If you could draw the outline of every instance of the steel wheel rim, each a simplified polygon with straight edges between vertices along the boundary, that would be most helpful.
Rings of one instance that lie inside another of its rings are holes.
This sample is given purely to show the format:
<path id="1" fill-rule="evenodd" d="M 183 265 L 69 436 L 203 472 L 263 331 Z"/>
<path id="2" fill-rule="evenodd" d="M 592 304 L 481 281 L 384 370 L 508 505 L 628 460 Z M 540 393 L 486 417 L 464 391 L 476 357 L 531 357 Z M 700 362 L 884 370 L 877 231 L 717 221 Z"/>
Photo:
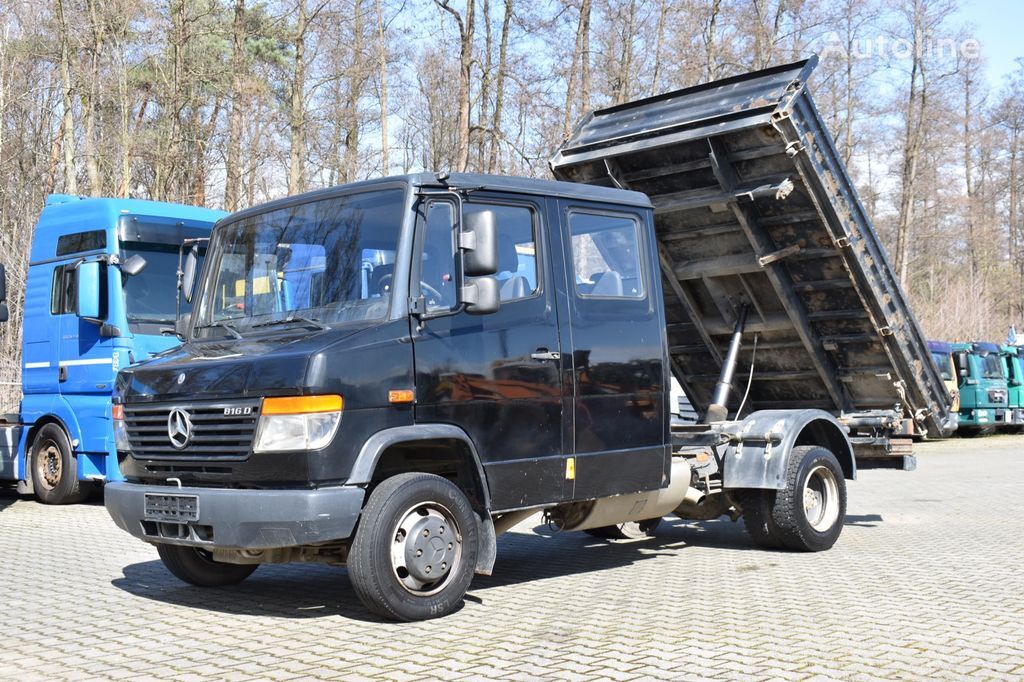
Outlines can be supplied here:
<path id="1" fill-rule="evenodd" d="M 813 530 L 820 532 L 826 532 L 832 528 L 838 520 L 840 512 L 838 485 L 834 474 L 828 467 L 818 466 L 811 470 L 804 482 L 802 496 L 805 517 Z"/>
<path id="2" fill-rule="evenodd" d="M 401 515 L 394 529 L 389 553 L 392 573 L 400 585 L 411 594 L 422 597 L 434 595 L 444 589 L 461 564 L 463 553 L 462 535 L 454 516 L 447 508 L 437 502 L 423 502 L 412 506 Z"/>
<path id="3" fill-rule="evenodd" d="M 59 449 L 53 441 L 47 440 L 37 452 L 35 460 L 35 481 L 42 484 L 48 490 L 53 490 L 60 482 L 63 471 L 63 460 Z"/>

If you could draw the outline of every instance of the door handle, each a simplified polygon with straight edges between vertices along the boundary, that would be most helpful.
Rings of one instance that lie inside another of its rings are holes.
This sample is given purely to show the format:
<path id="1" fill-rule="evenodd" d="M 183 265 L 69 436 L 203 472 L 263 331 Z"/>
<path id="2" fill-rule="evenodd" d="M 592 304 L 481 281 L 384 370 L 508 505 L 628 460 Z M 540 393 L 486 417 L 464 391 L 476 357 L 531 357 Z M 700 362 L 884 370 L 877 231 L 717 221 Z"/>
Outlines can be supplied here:
<path id="1" fill-rule="evenodd" d="M 549 351 L 546 349 L 542 348 L 531 354 L 532 359 L 540 361 L 549 361 L 547 360 L 555 361 L 560 360 L 560 352 L 554 351 Z"/>

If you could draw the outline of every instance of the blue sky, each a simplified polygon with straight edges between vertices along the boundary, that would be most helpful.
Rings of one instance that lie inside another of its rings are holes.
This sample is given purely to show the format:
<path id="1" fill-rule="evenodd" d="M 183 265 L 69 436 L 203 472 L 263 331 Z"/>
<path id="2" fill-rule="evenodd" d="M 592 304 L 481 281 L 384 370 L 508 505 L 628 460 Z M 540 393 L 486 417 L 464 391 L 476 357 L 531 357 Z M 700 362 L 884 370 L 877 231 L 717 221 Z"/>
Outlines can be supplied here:
<path id="1" fill-rule="evenodd" d="M 958 15 L 961 20 L 974 26 L 974 35 L 982 43 L 982 54 L 985 59 L 990 83 L 993 87 L 998 87 L 1002 84 L 1004 76 L 1015 70 L 1015 59 L 1024 57 L 1024 42 L 1022 34 L 1024 30 L 1024 0 L 963 0 Z"/>

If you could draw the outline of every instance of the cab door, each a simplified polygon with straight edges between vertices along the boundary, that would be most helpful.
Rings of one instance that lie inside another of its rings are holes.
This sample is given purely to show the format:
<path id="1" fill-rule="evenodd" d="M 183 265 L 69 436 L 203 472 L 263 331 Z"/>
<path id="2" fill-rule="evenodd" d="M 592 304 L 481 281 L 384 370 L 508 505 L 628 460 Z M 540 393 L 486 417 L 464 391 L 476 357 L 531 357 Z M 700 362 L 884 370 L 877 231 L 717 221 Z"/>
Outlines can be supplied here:
<path id="1" fill-rule="evenodd" d="M 423 314 L 412 321 L 415 351 L 417 423 L 451 423 L 465 430 L 476 446 L 484 468 L 494 510 L 513 509 L 566 499 L 566 447 L 563 441 L 563 388 L 560 370 L 562 359 L 549 246 L 544 238 L 542 202 L 516 195 L 475 193 L 460 205 L 463 213 L 486 210 L 495 212 L 499 245 L 500 310 L 489 315 L 471 315 L 457 308 L 456 240 L 460 202 L 453 197 L 428 197 L 420 202 L 411 290 L 413 298 L 420 294 Z"/>

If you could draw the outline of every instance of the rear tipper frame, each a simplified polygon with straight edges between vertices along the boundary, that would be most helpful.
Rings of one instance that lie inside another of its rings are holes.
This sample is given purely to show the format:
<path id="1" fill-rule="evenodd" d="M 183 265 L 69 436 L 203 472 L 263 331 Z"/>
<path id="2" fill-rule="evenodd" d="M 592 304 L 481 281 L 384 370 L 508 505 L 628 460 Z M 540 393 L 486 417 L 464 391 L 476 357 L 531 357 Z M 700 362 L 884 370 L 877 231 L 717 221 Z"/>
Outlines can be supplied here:
<path id="1" fill-rule="evenodd" d="M 740 423 L 752 411 L 825 410 L 850 432 L 859 467 L 914 468 L 910 435 L 945 436 L 953 425 L 946 390 L 928 352 L 927 344 L 873 227 L 807 89 L 806 83 L 818 60 L 811 59 L 730 78 L 594 112 L 583 120 L 549 163 L 558 179 L 638 190 L 652 198 L 665 296 L 670 358 L 674 374 L 706 424 Z M 689 444 L 710 426 L 677 427 L 677 445 Z M 742 338 L 730 369 L 728 347 L 737 330 Z"/>

